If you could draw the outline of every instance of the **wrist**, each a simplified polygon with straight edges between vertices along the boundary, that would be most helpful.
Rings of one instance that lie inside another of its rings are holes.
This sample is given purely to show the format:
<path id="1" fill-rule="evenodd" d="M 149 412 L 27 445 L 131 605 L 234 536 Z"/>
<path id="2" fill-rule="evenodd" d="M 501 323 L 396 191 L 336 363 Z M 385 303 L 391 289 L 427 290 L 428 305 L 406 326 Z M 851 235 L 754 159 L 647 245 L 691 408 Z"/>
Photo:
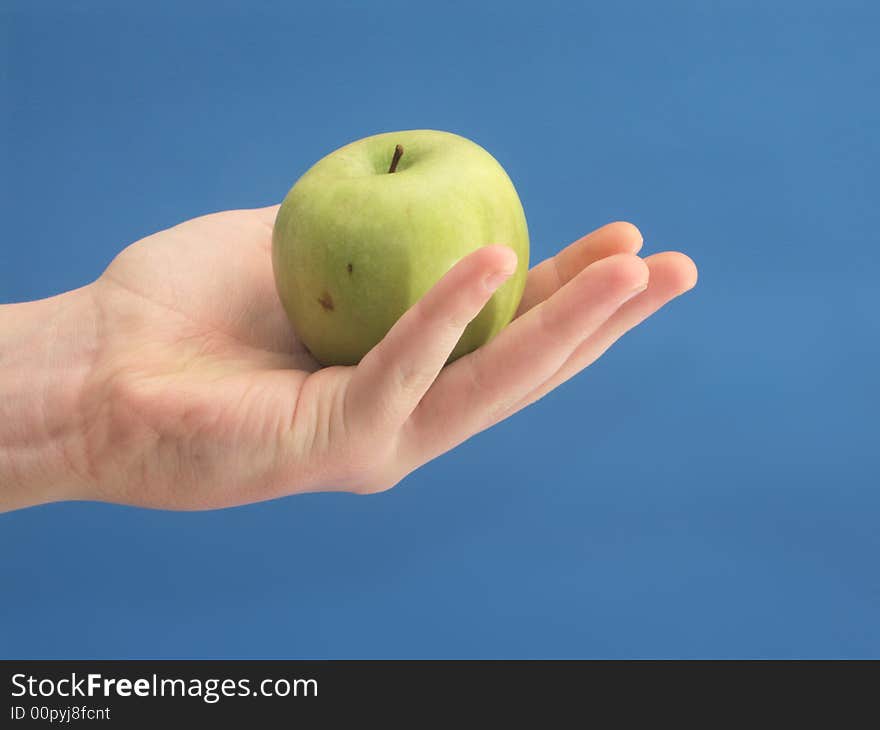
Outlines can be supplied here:
<path id="1" fill-rule="evenodd" d="M 84 388 L 92 368 L 97 350 L 97 314 L 91 287 L 86 287 L 38 301 L 0 306 L 0 511 L 60 500 L 84 498 L 89 490 L 88 466 L 81 403 Z"/>

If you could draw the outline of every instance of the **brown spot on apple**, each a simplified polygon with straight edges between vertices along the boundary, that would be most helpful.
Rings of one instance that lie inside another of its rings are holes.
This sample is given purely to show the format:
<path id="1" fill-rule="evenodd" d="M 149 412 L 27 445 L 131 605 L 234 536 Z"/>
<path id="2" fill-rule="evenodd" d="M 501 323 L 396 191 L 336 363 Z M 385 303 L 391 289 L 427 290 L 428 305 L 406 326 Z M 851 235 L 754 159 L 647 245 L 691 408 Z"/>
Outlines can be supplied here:
<path id="1" fill-rule="evenodd" d="M 353 265 L 352 263 L 348 263 L 347 266 L 347 270 L 350 275 L 353 273 Z"/>
<path id="2" fill-rule="evenodd" d="M 317 300 L 320 305 L 322 306 L 325 311 L 334 311 L 334 304 L 331 295 L 325 291 Z"/>

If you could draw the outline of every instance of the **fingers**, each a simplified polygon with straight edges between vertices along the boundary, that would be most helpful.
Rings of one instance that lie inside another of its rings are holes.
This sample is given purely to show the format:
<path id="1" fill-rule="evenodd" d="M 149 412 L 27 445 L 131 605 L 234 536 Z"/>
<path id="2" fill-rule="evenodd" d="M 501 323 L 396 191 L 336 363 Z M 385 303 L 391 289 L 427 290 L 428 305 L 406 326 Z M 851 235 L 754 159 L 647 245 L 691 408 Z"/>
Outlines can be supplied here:
<path id="1" fill-rule="evenodd" d="M 353 373 L 346 395 L 345 405 L 346 425 L 353 433 L 395 433 L 411 414 L 442 368 L 466 327 L 479 313 L 494 292 L 516 270 L 517 258 L 513 250 L 505 246 L 488 246 L 479 249 L 458 262 L 428 293 L 402 316 L 381 342 L 364 357 Z"/>
<path id="2" fill-rule="evenodd" d="M 535 306 L 508 326 L 491 342 L 452 364 L 442 372 L 404 429 L 402 448 L 409 448 L 415 459 L 422 461 L 440 454 L 486 427 L 497 413 L 504 412 L 553 376 L 583 341 L 605 323 L 624 302 L 645 288 L 648 282 L 648 269 L 642 260 L 631 254 L 618 254 L 597 261 L 578 274 L 549 299 Z"/>
<path id="3" fill-rule="evenodd" d="M 500 421 L 537 400 L 594 362 L 615 342 L 627 332 L 656 312 L 673 299 L 693 288 L 696 284 L 698 275 L 696 267 L 692 260 L 684 254 L 676 252 L 664 252 L 644 259 L 650 271 L 648 288 L 623 306 L 591 336 L 578 347 L 555 374 L 538 388 L 508 410 L 498 415 L 493 422 Z"/>
<path id="4" fill-rule="evenodd" d="M 519 316 L 550 296 L 582 270 L 598 260 L 620 253 L 637 253 L 641 248 L 643 240 L 640 231 L 632 224 L 625 222 L 612 222 L 584 236 L 564 249 L 553 257 L 545 260 L 530 270 L 523 296 L 516 315 Z"/>

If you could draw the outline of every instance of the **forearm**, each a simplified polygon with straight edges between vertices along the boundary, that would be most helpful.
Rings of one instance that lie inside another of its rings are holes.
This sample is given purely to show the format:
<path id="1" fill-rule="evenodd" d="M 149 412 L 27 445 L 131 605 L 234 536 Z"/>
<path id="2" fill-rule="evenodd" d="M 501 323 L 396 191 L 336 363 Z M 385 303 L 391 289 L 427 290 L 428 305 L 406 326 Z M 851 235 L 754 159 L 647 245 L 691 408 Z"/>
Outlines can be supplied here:
<path id="1" fill-rule="evenodd" d="M 80 398 L 96 355 L 98 321 L 89 286 L 40 301 L 0 305 L 0 511 L 82 496 L 87 485 L 89 467 L 84 447 L 85 433 L 81 417 Z"/>

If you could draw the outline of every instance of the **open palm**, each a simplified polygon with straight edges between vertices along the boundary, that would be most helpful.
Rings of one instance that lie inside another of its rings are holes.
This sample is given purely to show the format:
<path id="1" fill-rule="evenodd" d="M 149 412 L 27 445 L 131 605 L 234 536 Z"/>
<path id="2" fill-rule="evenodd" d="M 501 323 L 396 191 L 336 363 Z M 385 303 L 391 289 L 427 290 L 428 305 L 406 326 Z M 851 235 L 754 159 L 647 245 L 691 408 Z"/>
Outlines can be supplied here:
<path id="1" fill-rule="evenodd" d="M 320 367 L 299 342 L 277 298 L 271 266 L 271 231 L 278 206 L 260 209 L 229 211 L 198 218 L 148 237 L 124 250 L 92 286 L 99 321 L 98 354 L 82 399 L 89 488 L 86 498 L 173 509 L 198 509 L 230 506 L 300 492 L 337 489 L 365 493 L 387 490 L 415 468 L 534 401 L 591 363 L 627 330 L 696 283 L 696 270 L 689 258 L 674 252 L 640 259 L 641 235 L 631 224 L 614 223 L 595 231 L 531 270 L 517 318 L 489 344 L 443 368 L 459 336 L 515 264 L 514 252 L 501 245 L 484 247 L 459 262 L 356 367 Z"/>

